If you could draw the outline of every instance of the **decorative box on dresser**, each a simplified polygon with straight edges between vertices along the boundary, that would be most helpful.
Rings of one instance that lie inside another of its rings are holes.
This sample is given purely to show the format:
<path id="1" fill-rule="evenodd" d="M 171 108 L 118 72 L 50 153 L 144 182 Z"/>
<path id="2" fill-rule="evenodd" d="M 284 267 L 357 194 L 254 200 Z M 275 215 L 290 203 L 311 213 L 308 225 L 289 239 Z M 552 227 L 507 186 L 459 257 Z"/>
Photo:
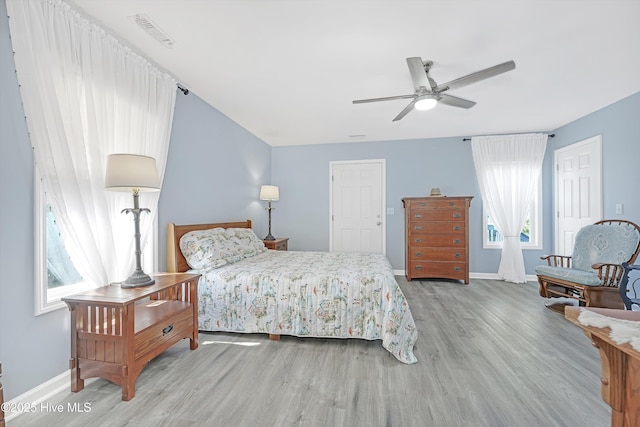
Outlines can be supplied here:
<path id="1" fill-rule="evenodd" d="M 405 266 L 406 276 L 409 281 L 415 278 L 442 278 L 462 280 L 465 284 L 469 284 L 469 272 L 468 215 L 472 196 L 450 197 L 410 197 L 402 199 L 405 210 Z"/>

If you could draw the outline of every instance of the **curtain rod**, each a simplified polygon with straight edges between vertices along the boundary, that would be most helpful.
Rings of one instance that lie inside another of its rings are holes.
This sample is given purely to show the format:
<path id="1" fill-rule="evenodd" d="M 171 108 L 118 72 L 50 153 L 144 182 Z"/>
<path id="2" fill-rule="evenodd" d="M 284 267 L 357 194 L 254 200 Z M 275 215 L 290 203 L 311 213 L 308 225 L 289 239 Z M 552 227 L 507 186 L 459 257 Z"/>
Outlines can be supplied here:
<path id="1" fill-rule="evenodd" d="M 179 84 L 177 84 L 177 88 L 182 92 L 183 92 L 184 95 L 188 95 L 189 94 L 189 90 L 186 88 L 185 88 Z"/>
<path id="2" fill-rule="evenodd" d="M 463 138 L 463 140 L 464 142 L 469 141 L 471 141 L 471 138 Z M 551 138 L 555 137 L 555 134 L 551 133 L 553 134 L 548 134 L 548 137 Z"/>

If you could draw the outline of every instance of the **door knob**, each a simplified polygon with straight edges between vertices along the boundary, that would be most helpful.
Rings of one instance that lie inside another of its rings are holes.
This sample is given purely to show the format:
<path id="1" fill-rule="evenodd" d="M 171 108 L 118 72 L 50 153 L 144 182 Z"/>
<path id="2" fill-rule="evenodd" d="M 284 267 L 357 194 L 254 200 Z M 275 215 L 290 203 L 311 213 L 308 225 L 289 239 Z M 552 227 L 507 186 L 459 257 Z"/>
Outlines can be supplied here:
<path id="1" fill-rule="evenodd" d="M 381 222 L 377 222 L 376 225 L 380 226 L 381 224 Z"/>

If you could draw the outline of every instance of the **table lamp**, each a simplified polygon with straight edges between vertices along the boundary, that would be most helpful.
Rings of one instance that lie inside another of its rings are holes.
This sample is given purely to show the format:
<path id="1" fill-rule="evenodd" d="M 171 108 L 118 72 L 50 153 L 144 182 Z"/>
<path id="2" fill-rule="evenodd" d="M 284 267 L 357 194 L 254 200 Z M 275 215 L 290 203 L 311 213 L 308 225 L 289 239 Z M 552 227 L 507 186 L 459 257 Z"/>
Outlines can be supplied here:
<path id="1" fill-rule="evenodd" d="M 141 212 L 150 212 L 148 208 L 139 209 L 139 192 L 155 192 L 160 191 L 159 181 L 155 159 L 147 156 L 130 154 L 110 154 L 107 159 L 105 187 L 109 191 L 132 192 L 133 196 L 134 208 L 123 209 L 121 213 L 132 213 L 134 218 L 136 268 L 129 278 L 122 282 L 121 287 L 128 288 L 151 285 L 156 281 L 144 273 L 141 267 L 140 228 L 139 224 Z"/>
<path id="2" fill-rule="evenodd" d="M 275 240 L 275 237 L 271 233 L 271 212 L 274 208 L 273 209 L 270 202 L 279 200 L 279 190 L 278 186 L 268 185 L 262 185 L 260 193 L 260 200 L 268 200 L 268 206 L 266 209 L 268 212 L 268 216 L 269 220 L 268 225 L 268 235 L 263 240 Z"/>

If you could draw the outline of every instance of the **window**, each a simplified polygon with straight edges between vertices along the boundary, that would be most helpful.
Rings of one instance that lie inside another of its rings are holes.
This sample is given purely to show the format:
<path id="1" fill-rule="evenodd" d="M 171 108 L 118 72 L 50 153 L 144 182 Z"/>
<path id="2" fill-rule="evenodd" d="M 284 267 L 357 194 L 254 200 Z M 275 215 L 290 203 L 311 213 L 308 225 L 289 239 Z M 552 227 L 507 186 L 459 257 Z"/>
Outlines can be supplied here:
<path id="1" fill-rule="evenodd" d="M 89 288 L 75 268 L 65 249 L 52 212 L 46 201 L 40 178 L 36 172 L 34 189 L 35 199 L 34 207 L 35 231 L 36 244 L 35 249 L 35 314 L 38 315 L 65 307 L 65 304 L 61 301 L 62 297 L 85 290 Z"/>
<path id="2" fill-rule="evenodd" d="M 73 264 L 65 248 L 56 223 L 54 215 L 46 201 L 40 178 L 36 172 L 34 189 L 35 199 L 35 237 L 36 241 L 35 252 L 35 314 L 40 315 L 67 306 L 60 298 L 90 289 L 91 285 L 83 280 Z M 153 254 L 157 252 L 154 247 L 157 227 L 154 226 L 154 232 L 149 237 L 148 243 L 143 250 L 142 257 L 143 269 L 147 272 L 154 271 L 154 259 Z M 133 237 L 133 223 L 131 231 Z"/>
<path id="3" fill-rule="evenodd" d="M 525 223 L 521 231 L 520 236 L 521 247 L 524 249 L 542 249 L 542 180 L 540 177 L 536 190 L 536 196 L 529 209 Z M 504 237 L 496 230 L 489 215 L 483 205 L 483 248 L 496 249 L 501 249 Z"/>

